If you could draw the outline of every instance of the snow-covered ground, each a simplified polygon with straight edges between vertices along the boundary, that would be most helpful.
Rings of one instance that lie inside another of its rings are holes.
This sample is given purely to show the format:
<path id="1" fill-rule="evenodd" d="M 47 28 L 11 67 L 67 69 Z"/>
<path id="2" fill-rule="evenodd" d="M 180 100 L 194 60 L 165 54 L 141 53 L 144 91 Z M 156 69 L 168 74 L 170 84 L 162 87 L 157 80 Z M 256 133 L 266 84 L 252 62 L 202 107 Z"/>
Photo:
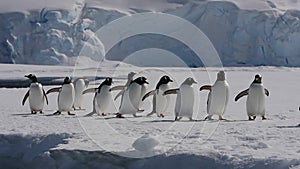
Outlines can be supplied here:
<path id="1" fill-rule="evenodd" d="M 230 89 L 230 101 L 224 117 L 229 120 L 220 122 L 216 120 L 210 121 L 202 121 L 206 115 L 206 104 L 207 92 L 199 92 L 199 87 L 204 84 L 210 84 L 214 82 L 217 72 L 220 68 L 148 68 L 137 67 L 121 63 L 104 61 L 101 65 L 71 67 L 20 65 L 0 65 L 0 82 L 13 79 L 18 83 L 24 83 L 24 75 L 28 73 L 34 73 L 39 77 L 46 77 L 50 81 L 54 77 L 74 76 L 103 77 L 109 76 L 113 78 L 116 85 L 125 83 L 128 72 L 133 71 L 146 76 L 150 82 L 148 90 L 153 89 L 162 74 L 169 74 L 175 81 L 171 87 L 176 87 L 188 76 L 194 77 L 198 83 L 195 87 L 196 97 L 194 117 L 197 121 L 190 122 L 184 119 L 178 122 L 174 122 L 174 99 L 173 95 L 165 118 L 151 117 L 141 117 L 135 118 L 128 116 L 124 119 L 118 119 L 113 116 L 119 104 L 119 100 L 115 101 L 115 106 L 110 105 L 110 115 L 103 117 L 96 116 L 85 117 L 92 109 L 92 94 L 84 95 L 84 106 L 86 110 L 76 111 L 76 116 L 72 117 L 65 114 L 58 116 L 47 116 L 56 111 L 56 94 L 49 94 L 49 105 L 45 106 L 44 114 L 31 115 L 27 104 L 22 107 L 21 102 L 28 88 L 0 88 L 0 163 L 2 168 L 229 168 L 300 168 L 300 134 L 299 130 L 300 116 L 298 109 L 299 105 L 299 68 L 271 67 L 229 67 L 225 69 Z M 238 92 L 248 87 L 256 73 L 260 73 L 263 77 L 263 83 L 270 93 L 266 103 L 268 120 L 263 121 L 259 118 L 255 121 L 247 121 L 245 109 L 245 97 L 236 103 L 232 100 Z M 146 146 L 155 146 L 153 150 L 144 152 L 137 151 L 132 145 L 137 139 L 141 139 L 150 138 L 148 142 L 137 141 L 134 145 L 138 150 Z M 144 104 L 145 112 L 143 116 L 151 110 L 151 99 L 147 99 Z M 97 85 L 103 80 L 90 78 L 92 86 Z M 46 90 L 54 86 L 45 86 Z"/>

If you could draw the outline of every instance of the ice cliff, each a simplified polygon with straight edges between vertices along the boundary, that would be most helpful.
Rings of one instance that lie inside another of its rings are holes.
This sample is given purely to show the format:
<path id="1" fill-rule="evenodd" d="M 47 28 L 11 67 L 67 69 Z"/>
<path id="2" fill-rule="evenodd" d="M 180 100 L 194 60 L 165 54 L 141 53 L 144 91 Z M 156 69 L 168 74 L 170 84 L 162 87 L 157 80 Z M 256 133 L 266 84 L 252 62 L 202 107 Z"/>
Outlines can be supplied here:
<path id="1" fill-rule="evenodd" d="M 164 9 L 162 12 L 178 16 L 188 20 L 204 32 L 211 41 L 218 53 L 224 66 L 255 66 L 260 65 L 283 66 L 300 66 L 300 11 L 296 10 L 284 10 L 278 9 L 274 3 L 268 1 L 269 10 L 242 9 L 234 3 L 226 1 L 183 1 L 179 0 L 168 2 L 171 4 L 177 4 L 177 8 Z M 24 12 L 12 12 L 0 13 L 0 63 L 7 63 L 34 64 L 52 64 L 71 65 L 75 63 L 74 58 L 79 55 L 82 48 L 85 44 L 89 56 L 96 60 L 102 55 L 102 50 L 99 46 L 97 37 L 93 34 L 104 25 L 123 16 L 146 11 L 148 10 L 130 9 L 130 12 L 97 6 L 92 6 L 86 3 L 81 3 L 77 2 L 72 9 L 51 9 L 45 8 L 38 10 L 32 10 Z M 159 48 L 170 51 L 184 60 L 187 65 L 195 67 L 204 65 L 200 62 L 195 62 L 195 53 L 186 45 L 176 40 L 169 37 L 155 34 L 141 34 L 123 40 L 116 45 L 107 53 L 106 58 L 108 59 L 121 61 L 129 55 L 140 50 L 148 48 Z"/>

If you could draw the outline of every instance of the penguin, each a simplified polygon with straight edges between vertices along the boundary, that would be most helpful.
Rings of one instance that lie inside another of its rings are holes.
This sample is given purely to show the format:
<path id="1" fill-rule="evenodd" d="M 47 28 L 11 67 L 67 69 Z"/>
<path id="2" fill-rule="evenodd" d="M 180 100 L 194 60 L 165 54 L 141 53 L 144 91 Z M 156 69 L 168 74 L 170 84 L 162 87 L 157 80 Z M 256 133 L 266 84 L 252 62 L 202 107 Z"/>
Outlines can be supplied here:
<path id="1" fill-rule="evenodd" d="M 171 89 L 164 92 L 164 95 L 173 94 L 177 94 L 177 96 L 175 106 L 175 121 L 179 120 L 183 117 L 188 117 L 190 121 L 194 120 L 192 119 L 194 103 L 194 90 L 192 86 L 193 84 L 197 84 L 197 83 L 193 78 L 189 77 L 181 84 L 179 88 L 175 89 Z"/>
<path id="2" fill-rule="evenodd" d="M 118 90 L 122 90 L 115 96 L 114 100 L 117 100 L 117 98 L 123 95 L 125 91 L 128 87 L 132 81 L 135 74 L 136 76 L 136 73 L 135 72 L 131 72 L 127 74 L 129 75 L 128 76 L 126 84 L 124 85 L 114 86 L 116 87 L 111 88 L 111 91 Z"/>
<path id="3" fill-rule="evenodd" d="M 49 94 L 55 92 L 59 92 L 58 97 L 58 110 L 52 115 L 57 115 L 61 114 L 62 111 L 67 111 L 68 113 L 68 115 L 76 115 L 72 113 L 69 112 L 73 109 L 72 108 L 74 103 L 75 97 L 75 91 L 74 86 L 72 82 L 70 77 L 65 77 L 63 82 L 62 87 L 53 88 L 48 90 L 46 94 Z"/>
<path id="4" fill-rule="evenodd" d="M 225 72 L 223 71 L 219 71 L 217 74 L 217 79 L 213 85 L 205 85 L 200 87 L 200 91 L 205 90 L 209 90 L 209 92 L 207 102 L 207 112 L 208 116 L 204 119 L 207 120 L 211 120 L 213 115 L 217 115 L 219 116 L 219 120 L 225 120 L 222 116 L 225 112 L 227 107 L 229 95 L 229 86 L 225 78 Z"/>
<path id="5" fill-rule="evenodd" d="M 100 87 L 96 88 L 91 88 L 84 91 L 83 92 L 82 94 L 91 93 L 96 93 L 94 94 L 93 103 L 93 111 L 90 113 L 85 116 L 90 116 L 96 113 L 99 115 L 106 116 L 106 114 L 108 106 L 112 100 L 112 96 L 111 93 L 110 88 L 113 82 L 112 83 L 112 78 L 108 77 L 98 86 Z M 97 111 L 98 109 L 98 112 Z"/>
<path id="6" fill-rule="evenodd" d="M 48 99 L 46 94 L 42 86 L 42 84 L 37 81 L 37 77 L 35 75 L 31 74 L 27 75 L 24 76 L 31 80 L 31 83 L 29 89 L 25 95 L 22 102 L 22 105 L 24 105 L 28 97 L 29 97 L 29 105 L 31 110 L 31 114 L 35 114 L 38 112 L 43 113 L 44 101 L 46 101 L 47 106 L 48 104 Z"/>
<path id="7" fill-rule="evenodd" d="M 146 81 L 148 80 L 144 77 L 138 77 L 130 83 L 128 87 L 124 92 L 122 96 L 121 101 L 120 107 L 116 117 L 119 118 L 125 118 L 121 115 L 127 114 L 131 114 L 135 117 L 137 117 L 136 113 L 144 111 L 140 109 L 142 102 L 142 97 L 145 95 L 146 91 L 146 84 L 150 84 Z"/>
<path id="8" fill-rule="evenodd" d="M 145 95 L 143 96 L 142 101 L 143 101 L 148 97 L 152 95 L 153 95 L 153 108 L 151 113 L 147 114 L 147 116 L 151 116 L 151 115 L 156 113 L 158 117 L 164 117 L 164 114 L 168 106 L 170 98 L 169 96 L 164 96 L 163 93 L 170 88 L 169 87 L 168 83 L 170 82 L 172 82 L 174 81 L 169 78 L 171 77 L 164 75 L 166 76 L 161 77 L 159 81 L 156 86 L 155 90 L 150 91 Z"/>
<path id="9" fill-rule="evenodd" d="M 247 114 L 249 118 L 249 120 L 255 120 L 256 116 L 258 116 L 258 115 L 262 117 L 262 120 L 266 120 L 265 113 L 265 95 L 268 96 L 269 96 L 269 91 L 265 88 L 264 87 L 262 81 L 262 76 L 258 74 L 256 75 L 255 76 L 254 80 L 252 83 L 249 88 L 241 92 L 235 97 L 235 101 L 237 101 L 242 97 L 248 95 L 247 98 L 246 104 Z"/>
<path id="10" fill-rule="evenodd" d="M 75 98 L 73 108 L 75 110 L 81 110 L 82 108 L 82 92 L 87 88 L 89 84 L 89 80 L 84 78 L 76 78 L 78 79 L 74 80 L 73 85 L 74 83 L 75 94 Z"/>

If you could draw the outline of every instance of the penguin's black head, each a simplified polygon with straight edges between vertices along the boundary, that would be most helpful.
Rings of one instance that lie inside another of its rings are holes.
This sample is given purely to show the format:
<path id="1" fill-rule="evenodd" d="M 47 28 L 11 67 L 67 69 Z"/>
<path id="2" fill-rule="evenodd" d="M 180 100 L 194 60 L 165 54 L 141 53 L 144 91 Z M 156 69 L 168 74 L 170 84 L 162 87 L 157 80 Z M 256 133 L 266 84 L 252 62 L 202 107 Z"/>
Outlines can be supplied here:
<path id="1" fill-rule="evenodd" d="M 169 82 L 173 82 L 173 79 L 172 81 L 170 77 L 165 75 L 166 76 L 161 77 L 161 78 L 156 87 L 157 90 L 160 86 L 160 85 L 164 84 L 168 84 Z"/>
<path id="2" fill-rule="evenodd" d="M 254 79 L 253 83 L 262 83 L 262 76 L 258 74 L 256 74 Z"/>
<path id="3" fill-rule="evenodd" d="M 132 83 L 136 83 L 140 85 L 146 84 L 150 84 L 147 82 L 147 78 L 145 77 L 140 77 L 136 78 L 133 82 L 132 80 Z"/>
<path id="4" fill-rule="evenodd" d="M 63 84 L 70 84 L 72 82 L 70 77 L 65 77 Z"/>
<path id="5" fill-rule="evenodd" d="M 107 85 L 107 86 L 111 86 L 113 82 L 112 83 L 112 78 L 108 77 L 99 85 L 98 89 L 98 93 L 100 93 L 100 91 L 102 87 L 102 86 Z"/>
<path id="6" fill-rule="evenodd" d="M 112 84 L 112 78 L 108 77 L 107 77 L 103 83 L 103 85 L 111 86 Z"/>
<path id="7" fill-rule="evenodd" d="M 33 83 L 37 82 L 37 77 L 33 74 L 28 74 L 30 75 L 25 75 L 25 77 L 29 78 L 32 82 Z"/>

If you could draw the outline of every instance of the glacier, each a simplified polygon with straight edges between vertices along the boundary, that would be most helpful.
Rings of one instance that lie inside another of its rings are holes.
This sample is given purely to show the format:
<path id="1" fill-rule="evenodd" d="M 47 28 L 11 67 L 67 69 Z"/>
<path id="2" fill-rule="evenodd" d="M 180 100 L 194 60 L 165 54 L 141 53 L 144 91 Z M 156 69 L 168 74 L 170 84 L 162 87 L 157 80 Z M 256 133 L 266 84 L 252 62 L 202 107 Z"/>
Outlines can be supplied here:
<path id="1" fill-rule="evenodd" d="M 300 43 L 300 11 L 293 9 L 280 9 L 274 2 L 266 1 L 269 8 L 261 10 L 241 8 L 233 2 L 227 1 L 178 0 L 174 1 L 167 1 L 173 8 L 163 9 L 160 12 L 171 14 L 185 19 L 192 23 L 205 33 L 212 43 L 218 53 L 223 65 L 226 66 L 259 66 L 263 65 L 274 66 L 300 66 L 300 48 L 298 47 Z M 103 7 L 99 5 L 94 6 L 84 2 L 74 2 L 71 9 L 47 8 L 27 10 L 28 11 L 13 11 L 0 13 L 0 63 L 31 64 L 54 65 L 72 65 L 76 64 L 76 58 L 85 50 L 84 54 L 96 61 L 103 59 L 103 50 L 99 44 L 99 39 L 94 35 L 98 30 L 105 25 L 123 16 L 144 12 L 154 12 L 148 9 L 131 8 L 127 11 Z M 126 57 L 140 50 L 151 48 L 157 48 L 169 51 L 180 58 L 190 67 L 196 67 L 205 66 L 201 62 L 195 61 L 196 55 L 187 45 L 169 37 L 155 34 L 140 34 L 122 40 L 109 51 L 106 54 L 106 59 L 111 60 L 124 61 Z M 149 55 L 152 55 L 151 50 L 149 50 Z"/>

